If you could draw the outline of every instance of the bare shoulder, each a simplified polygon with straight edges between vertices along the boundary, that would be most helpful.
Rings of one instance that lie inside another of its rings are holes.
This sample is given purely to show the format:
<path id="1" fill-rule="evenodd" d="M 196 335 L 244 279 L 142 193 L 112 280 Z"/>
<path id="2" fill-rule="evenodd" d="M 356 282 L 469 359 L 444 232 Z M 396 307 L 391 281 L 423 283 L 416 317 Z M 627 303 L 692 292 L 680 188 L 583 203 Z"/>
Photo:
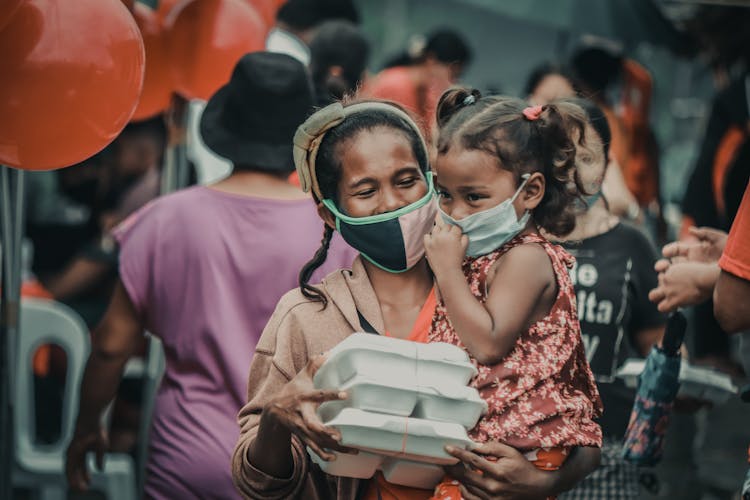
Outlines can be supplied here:
<path id="1" fill-rule="evenodd" d="M 534 243 L 527 243 L 512 248 L 495 262 L 488 273 L 488 285 L 498 277 L 513 279 L 523 279 L 525 283 L 543 285 L 556 283 L 555 275 L 551 260 L 545 249 L 541 245 Z"/>

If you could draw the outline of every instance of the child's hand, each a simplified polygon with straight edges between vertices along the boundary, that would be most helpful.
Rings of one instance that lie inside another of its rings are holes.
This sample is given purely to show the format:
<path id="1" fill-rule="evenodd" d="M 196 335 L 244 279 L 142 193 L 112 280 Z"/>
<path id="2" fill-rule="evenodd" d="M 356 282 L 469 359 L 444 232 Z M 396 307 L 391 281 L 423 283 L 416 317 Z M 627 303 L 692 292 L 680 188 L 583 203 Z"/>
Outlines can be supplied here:
<path id="1" fill-rule="evenodd" d="M 434 273 L 438 276 L 447 270 L 460 270 L 468 245 L 468 237 L 462 233 L 459 227 L 447 224 L 442 219 L 440 215 L 437 215 L 435 225 L 430 233 L 424 236 L 424 241 L 427 259 Z"/>

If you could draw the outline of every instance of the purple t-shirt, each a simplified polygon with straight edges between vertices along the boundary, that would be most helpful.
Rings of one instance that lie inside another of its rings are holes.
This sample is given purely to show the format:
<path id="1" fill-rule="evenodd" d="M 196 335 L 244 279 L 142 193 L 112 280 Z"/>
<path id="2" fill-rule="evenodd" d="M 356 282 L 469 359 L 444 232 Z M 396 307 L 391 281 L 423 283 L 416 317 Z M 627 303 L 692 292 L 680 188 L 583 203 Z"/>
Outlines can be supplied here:
<path id="1" fill-rule="evenodd" d="M 146 481 L 146 496 L 156 498 L 239 498 L 232 484 L 230 458 L 239 434 L 236 416 L 246 398 L 249 367 L 256 344 L 266 323 L 284 292 L 296 287 L 299 270 L 314 254 L 322 239 L 323 225 L 311 200 L 286 201 L 234 195 L 204 187 L 193 187 L 156 200 L 132 215 L 114 231 L 120 246 L 120 277 L 144 325 L 164 342 L 167 368 L 155 402 Z M 313 283 L 332 270 L 350 267 L 356 252 L 335 236 L 326 262 L 313 279 Z"/>

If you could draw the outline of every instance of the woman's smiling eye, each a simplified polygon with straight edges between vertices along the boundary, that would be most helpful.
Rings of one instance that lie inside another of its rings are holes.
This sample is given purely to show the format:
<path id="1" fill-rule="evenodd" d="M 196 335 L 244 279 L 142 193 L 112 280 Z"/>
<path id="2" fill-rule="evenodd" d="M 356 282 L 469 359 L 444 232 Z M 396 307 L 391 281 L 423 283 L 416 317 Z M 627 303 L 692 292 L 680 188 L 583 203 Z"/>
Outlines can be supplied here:
<path id="1" fill-rule="evenodd" d="M 368 188 L 357 192 L 354 195 L 358 197 L 367 197 L 372 195 L 376 192 L 374 188 Z"/>
<path id="2" fill-rule="evenodd" d="M 398 185 L 402 187 L 409 187 L 413 185 L 418 181 L 418 177 L 409 177 L 398 181 Z"/>

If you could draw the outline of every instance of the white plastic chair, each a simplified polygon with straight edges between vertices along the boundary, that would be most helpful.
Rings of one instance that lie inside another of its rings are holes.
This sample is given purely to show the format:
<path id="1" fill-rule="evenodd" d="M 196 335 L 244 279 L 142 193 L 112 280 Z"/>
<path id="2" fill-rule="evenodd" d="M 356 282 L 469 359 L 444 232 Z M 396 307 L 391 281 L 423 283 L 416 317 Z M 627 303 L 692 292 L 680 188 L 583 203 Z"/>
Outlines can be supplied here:
<path id="1" fill-rule="evenodd" d="M 148 347 L 143 367 L 142 377 L 143 385 L 141 415 L 135 454 L 136 462 L 137 492 L 143 497 L 144 491 L 146 464 L 148 457 L 150 431 L 156 394 L 160 385 L 165 369 L 165 358 L 162 343 L 159 338 L 151 334 L 147 334 L 149 339 Z"/>
<path id="2" fill-rule="evenodd" d="M 89 331 L 79 316 L 69 308 L 57 302 L 37 299 L 24 299 L 21 304 L 21 313 L 17 348 L 14 409 L 15 443 L 15 460 L 13 472 L 13 485 L 34 490 L 43 500 L 66 499 L 67 483 L 64 472 L 66 447 L 72 436 L 79 399 L 81 381 L 86 360 L 90 351 Z M 32 357 L 37 348 L 44 344 L 57 344 L 64 350 L 67 357 L 67 371 L 64 391 L 60 439 L 55 444 L 43 445 L 35 443 L 35 432 L 34 383 Z M 132 500 L 136 498 L 134 468 L 131 456 L 120 454 L 106 454 L 103 471 L 98 471 L 93 467 L 93 457 L 89 460 L 92 482 L 92 489 L 104 492 L 109 500 Z"/>

